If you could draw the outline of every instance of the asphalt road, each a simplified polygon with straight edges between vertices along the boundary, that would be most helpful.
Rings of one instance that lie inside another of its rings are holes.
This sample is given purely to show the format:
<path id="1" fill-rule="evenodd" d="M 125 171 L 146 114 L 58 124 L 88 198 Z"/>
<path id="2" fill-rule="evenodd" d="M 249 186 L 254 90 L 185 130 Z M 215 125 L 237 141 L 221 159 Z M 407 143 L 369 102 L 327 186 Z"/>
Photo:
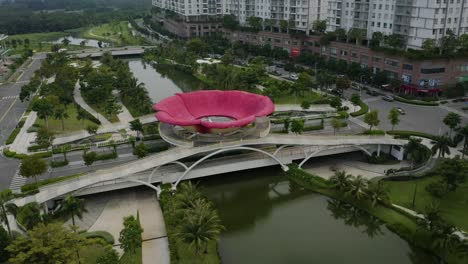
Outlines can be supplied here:
<path id="1" fill-rule="evenodd" d="M 45 57 L 45 54 L 34 55 L 32 63 L 26 68 L 16 83 L 11 83 L 0 86 L 0 144 L 2 146 L 12 131 L 13 131 L 21 117 L 27 108 L 28 102 L 22 103 L 19 99 L 19 94 L 22 86 L 28 84 L 36 70 L 40 68 L 42 61 Z M 19 160 L 6 158 L 0 153 L 0 190 L 9 188 L 12 179 L 19 165 Z"/>

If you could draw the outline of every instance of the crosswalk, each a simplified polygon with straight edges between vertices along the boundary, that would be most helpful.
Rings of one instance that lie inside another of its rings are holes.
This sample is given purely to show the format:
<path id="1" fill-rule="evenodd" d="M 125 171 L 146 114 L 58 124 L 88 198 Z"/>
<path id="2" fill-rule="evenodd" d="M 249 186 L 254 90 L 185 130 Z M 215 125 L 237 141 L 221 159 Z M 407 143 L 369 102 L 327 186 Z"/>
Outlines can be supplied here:
<path id="1" fill-rule="evenodd" d="M 10 190 L 14 193 L 21 193 L 21 187 L 26 184 L 27 178 L 23 177 L 24 176 L 19 175 L 18 170 L 17 170 L 11 182 L 10 186 Z"/>
<path id="2" fill-rule="evenodd" d="M 19 98 L 19 95 L 14 95 L 16 96 L 8 96 L 0 97 L 0 100 L 15 99 Z"/>

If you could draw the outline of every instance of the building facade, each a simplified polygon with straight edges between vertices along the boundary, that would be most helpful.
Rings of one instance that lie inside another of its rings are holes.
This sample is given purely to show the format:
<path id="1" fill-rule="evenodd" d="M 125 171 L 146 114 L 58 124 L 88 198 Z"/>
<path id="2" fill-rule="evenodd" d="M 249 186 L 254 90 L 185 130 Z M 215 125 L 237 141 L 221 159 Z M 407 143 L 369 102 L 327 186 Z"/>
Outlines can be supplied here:
<path id="1" fill-rule="evenodd" d="M 332 42 L 326 47 L 320 45 L 320 36 L 305 36 L 299 37 L 285 34 L 270 32 L 248 33 L 250 32 L 233 32 L 225 30 L 225 36 L 232 41 L 239 41 L 243 43 L 248 43 L 256 45 L 269 45 L 284 49 L 298 49 L 304 52 L 310 52 L 322 56 L 327 59 L 340 60 L 350 63 L 356 63 L 364 67 L 369 68 L 374 73 L 381 71 L 386 72 L 388 77 L 399 79 L 409 86 L 424 90 L 435 89 L 454 84 L 459 81 L 464 81 L 468 80 L 468 61 L 466 58 L 446 59 L 433 59 L 417 60 L 411 59 L 401 56 L 390 55 L 382 52 L 375 51 L 365 46 L 342 42 Z"/>

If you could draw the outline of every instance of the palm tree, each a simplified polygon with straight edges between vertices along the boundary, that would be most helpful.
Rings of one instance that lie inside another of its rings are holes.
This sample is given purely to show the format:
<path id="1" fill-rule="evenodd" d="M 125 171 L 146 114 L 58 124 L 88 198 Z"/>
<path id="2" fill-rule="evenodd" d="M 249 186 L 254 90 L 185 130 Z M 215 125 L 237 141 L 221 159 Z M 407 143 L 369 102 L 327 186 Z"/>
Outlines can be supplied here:
<path id="1" fill-rule="evenodd" d="M 408 142 L 404 147 L 406 151 L 410 156 L 411 162 L 411 167 L 413 167 L 415 162 L 416 161 L 420 160 L 423 154 L 424 150 L 423 151 L 424 147 L 421 143 L 422 141 L 423 140 L 419 138 L 415 138 L 411 137 Z"/>
<path id="2" fill-rule="evenodd" d="M 336 171 L 334 175 L 331 177 L 329 181 L 333 184 L 333 186 L 339 190 L 340 190 L 344 191 L 349 189 L 351 183 L 351 179 L 352 175 L 348 174 L 343 170 L 339 171 Z"/>
<path id="3" fill-rule="evenodd" d="M 75 216 L 76 216 L 80 219 L 82 219 L 83 213 L 87 212 L 86 208 L 85 207 L 84 200 L 82 199 L 77 198 L 71 195 L 70 195 L 60 202 L 60 212 L 65 215 L 67 216 L 71 216 L 73 226 L 75 226 Z"/>
<path id="4" fill-rule="evenodd" d="M 7 214 L 10 211 L 7 209 L 7 205 L 9 205 L 5 203 L 13 198 L 13 195 L 10 189 L 7 189 L 1 192 L 0 193 L 0 205 L 1 213 L 0 218 L 3 223 L 7 226 L 8 232 L 11 238 L 11 230 Z"/>
<path id="5" fill-rule="evenodd" d="M 450 155 L 450 147 L 451 142 L 450 138 L 449 138 L 445 136 L 438 136 L 435 140 L 431 141 L 431 144 L 433 144 L 432 149 L 431 147 L 432 153 L 434 156 L 438 151 L 438 157 L 445 157 L 445 154 Z"/>
<path id="6" fill-rule="evenodd" d="M 361 200 L 363 197 L 367 195 L 366 191 L 368 186 L 368 180 L 364 178 L 360 175 L 358 175 L 358 176 L 353 179 L 352 180 L 349 189 L 347 193 L 349 194 L 357 200 Z"/>
<path id="7" fill-rule="evenodd" d="M 379 202 L 389 203 L 390 199 L 387 191 L 383 188 L 381 184 L 373 182 L 374 183 L 369 184 L 367 191 L 367 195 L 368 195 L 371 202 L 372 207 L 376 207 L 374 206 Z"/>
<path id="8" fill-rule="evenodd" d="M 69 118 L 69 116 L 67 112 L 67 108 L 64 106 L 62 107 L 57 107 L 54 112 L 54 117 L 55 119 L 59 119 L 61 120 L 62 130 L 63 132 L 65 129 L 65 119 Z"/>
<path id="9" fill-rule="evenodd" d="M 193 209 L 187 210 L 184 217 L 184 220 L 179 230 L 176 235 L 184 242 L 189 244 L 191 247 L 195 247 L 195 253 L 198 255 L 202 247 L 206 253 L 208 243 L 209 241 L 218 240 L 220 233 L 224 228 L 221 224 L 221 221 L 216 211 L 212 208 L 210 204 L 201 199 L 197 199 L 193 204 Z"/>
<path id="10" fill-rule="evenodd" d="M 175 207 L 178 209 L 182 210 L 192 208 L 193 204 L 192 203 L 197 200 L 202 198 L 202 194 L 196 189 L 196 185 L 192 184 L 189 180 L 189 182 L 186 182 L 182 183 L 180 189 L 179 187 L 179 191 L 175 196 L 175 202 L 176 200 Z"/>

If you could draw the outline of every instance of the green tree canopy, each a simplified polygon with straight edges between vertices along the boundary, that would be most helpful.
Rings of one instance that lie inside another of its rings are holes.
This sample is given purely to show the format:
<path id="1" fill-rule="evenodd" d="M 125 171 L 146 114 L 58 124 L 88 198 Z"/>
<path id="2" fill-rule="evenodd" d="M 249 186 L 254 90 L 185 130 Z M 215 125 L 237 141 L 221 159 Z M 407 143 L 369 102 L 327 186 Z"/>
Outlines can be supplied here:
<path id="1" fill-rule="evenodd" d="M 120 233 L 119 242 L 121 243 L 120 247 L 126 252 L 135 252 L 137 248 L 141 247 L 142 241 L 142 236 L 143 230 L 138 219 L 132 215 L 124 218 L 124 224 L 123 222 L 124 227 Z"/>
<path id="2" fill-rule="evenodd" d="M 364 118 L 364 122 L 369 125 L 369 131 L 372 131 L 372 129 L 374 126 L 378 126 L 380 122 L 378 115 L 378 111 L 376 110 L 372 110 L 366 114 Z"/>
<path id="3" fill-rule="evenodd" d="M 389 112 L 387 117 L 390 122 L 392 125 L 392 130 L 394 130 L 394 127 L 399 124 L 400 120 L 400 113 L 397 108 L 392 108 Z"/>
<path id="4" fill-rule="evenodd" d="M 24 158 L 21 162 L 19 171 L 21 175 L 28 178 L 30 177 L 34 177 L 36 182 L 37 182 L 37 176 L 42 174 L 46 172 L 48 168 L 48 165 L 46 161 L 36 156 L 32 155 Z"/>

